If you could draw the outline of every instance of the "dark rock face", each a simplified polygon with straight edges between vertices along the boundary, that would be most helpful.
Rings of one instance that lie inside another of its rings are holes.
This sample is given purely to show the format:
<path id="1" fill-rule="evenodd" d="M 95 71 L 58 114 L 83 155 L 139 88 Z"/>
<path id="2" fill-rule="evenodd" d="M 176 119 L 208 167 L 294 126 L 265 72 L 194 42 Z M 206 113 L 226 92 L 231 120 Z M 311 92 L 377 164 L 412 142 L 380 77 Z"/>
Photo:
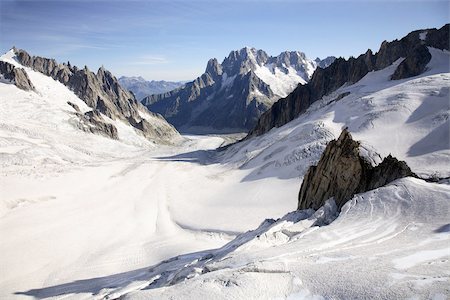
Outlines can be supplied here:
<path id="1" fill-rule="evenodd" d="M 347 129 L 344 129 L 339 138 L 330 142 L 327 146 L 319 161 L 317 166 L 311 166 L 305 176 L 300 189 L 299 196 L 298 209 L 319 209 L 329 198 L 334 197 L 337 206 L 340 208 L 357 193 L 365 192 L 385 185 L 394 180 L 408 176 L 415 176 L 405 162 L 399 161 L 395 158 L 389 155 L 378 165 L 374 167 L 359 154 L 359 142 L 353 140 Z"/>
<path id="2" fill-rule="evenodd" d="M 400 40 L 396 40 L 389 42 L 384 41 L 381 45 L 379 51 L 375 54 L 370 50 L 356 58 L 351 57 L 347 60 L 340 58 L 336 59 L 331 65 L 324 69 L 317 68 L 308 84 L 304 86 L 299 86 L 288 96 L 279 100 L 267 111 L 260 117 L 256 125 L 249 133 L 248 137 L 255 136 L 263 134 L 274 127 L 279 127 L 289 122 L 305 111 L 314 102 L 320 99 L 324 96 L 334 91 L 346 83 L 352 84 L 358 81 L 369 72 L 382 69 L 390 65 L 400 58 L 406 58 L 398 67 L 392 79 L 397 79 L 415 76 L 423 72 L 431 57 L 427 47 L 431 47 L 449 50 L 449 31 L 450 25 L 446 24 L 441 29 L 434 29 L 420 30 L 412 32 Z M 425 33 L 426 37 L 421 39 Z"/>
<path id="3" fill-rule="evenodd" d="M 17 68 L 13 65 L 7 62 L 1 61 L 0 62 L 0 73 L 5 79 L 9 80 L 13 83 L 19 88 L 26 91 L 35 90 L 35 89 L 28 76 L 26 72 L 21 68 Z"/>
<path id="4" fill-rule="evenodd" d="M 121 87 L 116 78 L 108 71 L 101 67 L 96 74 L 92 72 L 86 67 L 81 70 L 69 64 L 58 64 L 55 60 L 41 57 L 30 56 L 25 50 L 15 49 L 16 56 L 19 62 L 24 65 L 53 78 L 67 86 L 71 90 L 90 107 L 104 114 L 112 119 L 119 119 L 135 127 L 140 133 L 149 138 L 162 140 L 168 137 L 177 135 L 176 130 L 167 123 L 161 131 L 165 131 L 166 134 L 155 136 L 153 131 L 146 131 L 144 127 L 134 126 L 143 120 L 139 112 L 148 114 L 161 120 L 160 125 L 166 121 L 160 116 L 148 111 L 142 104 L 137 101 L 132 93 Z"/>
<path id="5" fill-rule="evenodd" d="M 420 45 L 414 49 L 406 58 L 406 59 L 402 61 L 395 71 L 391 78 L 391 79 L 395 80 L 407 78 L 419 75 L 425 71 L 426 66 L 431 59 L 431 55 L 425 45 Z"/>
<path id="6" fill-rule="evenodd" d="M 189 127 L 207 127 L 220 130 L 227 129 L 248 130 L 253 127 L 260 116 L 281 96 L 274 93 L 269 84 L 265 82 L 257 76 L 256 72 L 259 67 L 265 66 L 286 74 L 294 69 L 305 81 L 309 80 L 308 74 L 312 73 L 311 67 L 319 63 L 326 64 L 333 60 L 332 56 L 324 61 L 313 62 L 308 60 L 304 53 L 294 51 L 290 52 L 284 52 L 275 57 L 270 57 L 264 51 L 251 48 L 244 48 L 237 51 L 233 51 L 220 64 L 217 59 L 209 59 L 205 73 L 192 82 L 186 83 L 183 87 L 164 94 L 154 95 L 144 98 L 142 103 L 151 110 L 160 113 L 170 122 L 178 128 Z"/>

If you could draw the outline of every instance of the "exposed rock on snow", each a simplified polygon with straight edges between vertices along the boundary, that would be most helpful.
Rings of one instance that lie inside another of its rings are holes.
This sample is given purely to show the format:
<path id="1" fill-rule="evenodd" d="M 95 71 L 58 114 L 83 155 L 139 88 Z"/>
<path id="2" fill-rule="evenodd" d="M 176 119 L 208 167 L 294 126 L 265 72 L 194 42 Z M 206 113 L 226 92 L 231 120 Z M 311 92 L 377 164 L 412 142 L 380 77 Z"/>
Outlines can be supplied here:
<path id="1" fill-rule="evenodd" d="M 414 175 L 406 163 L 398 160 L 390 155 L 384 159 L 378 166 L 373 167 L 360 153 L 359 147 L 360 143 L 353 140 L 347 129 L 344 129 L 338 139 L 330 142 L 327 146 L 321 158 L 316 166 L 311 166 L 304 177 L 299 194 L 299 198 L 298 209 L 317 209 L 324 205 L 326 200 L 333 197 L 338 207 L 340 208 L 357 193 L 365 192 L 385 185 L 397 179 Z"/>
<path id="2" fill-rule="evenodd" d="M 392 79 L 395 80 L 407 78 L 419 75 L 424 71 L 426 66 L 431 59 L 431 55 L 426 46 L 424 45 L 419 45 L 410 53 L 407 56 L 400 64 L 397 68 L 392 76 Z"/>
<path id="3" fill-rule="evenodd" d="M 291 94 L 275 103 L 269 110 L 262 114 L 255 127 L 250 131 L 249 136 L 261 135 L 268 131 L 274 127 L 279 127 L 289 122 L 305 111 L 310 105 L 324 96 L 336 90 L 345 84 L 352 84 L 363 78 L 368 72 L 385 68 L 401 58 L 408 58 L 404 64 L 399 66 L 399 69 L 394 79 L 404 78 L 417 75 L 424 71 L 424 67 L 429 60 L 430 55 L 425 46 L 449 50 L 449 29 L 450 25 L 447 24 L 439 29 L 428 29 L 425 41 L 421 40 L 419 36 L 423 30 L 413 31 L 405 37 L 400 40 L 395 40 L 391 42 L 384 41 L 379 49 L 378 53 L 374 54 L 369 50 L 355 59 L 352 57 L 347 60 L 340 58 L 336 59 L 329 67 L 324 69 L 320 68 L 316 69 L 309 83 L 305 85 L 298 86 Z M 417 62 L 419 66 L 412 66 Z M 417 48 L 420 44 L 422 47 Z"/>
<path id="4" fill-rule="evenodd" d="M 13 65 L 7 62 L 1 61 L 0 62 L 0 73 L 3 77 L 5 79 L 10 81 L 16 85 L 19 88 L 26 91 L 35 89 L 33 85 L 27 75 L 25 71 L 21 68 L 17 68 Z"/>
<path id="5" fill-rule="evenodd" d="M 96 74 L 90 71 L 87 67 L 80 69 L 69 64 L 59 64 L 53 59 L 34 56 L 30 56 L 26 51 L 19 49 L 13 49 L 16 55 L 16 59 L 22 64 L 61 82 L 69 88 L 89 106 L 114 120 L 120 120 L 129 124 L 135 128 L 146 137 L 150 139 L 167 142 L 178 134 L 174 127 L 167 123 L 160 115 L 150 112 L 140 103 L 135 98 L 133 94 L 121 87 L 116 78 L 108 71 L 101 67 Z M 152 126 L 139 126 L 145 118 L 141 116 L 146 113 L 151 119 L 157 129 L 156 131 Z"/>
<path id="6" fill-rule="evenodd" d="M 112 124 L 105 121 L 101 114 L 98 110 L 94 110 L 82 113 L 77 105 L 69 101 L 68 100 L 68 104 L 75 109 L 75 115 L 79 118 L 79 122 L 75 123 L 77 127 L 84 131 L 103 135 L 113 139 L 119 139 L 118 134 L 117 128 Z"/>

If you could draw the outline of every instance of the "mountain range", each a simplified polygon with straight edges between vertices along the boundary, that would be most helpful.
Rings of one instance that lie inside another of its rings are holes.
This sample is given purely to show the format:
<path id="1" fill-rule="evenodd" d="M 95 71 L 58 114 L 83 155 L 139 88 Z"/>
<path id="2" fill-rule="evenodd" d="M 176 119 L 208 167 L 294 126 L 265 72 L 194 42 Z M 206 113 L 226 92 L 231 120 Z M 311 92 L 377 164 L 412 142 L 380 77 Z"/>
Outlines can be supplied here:
<path id="1" fill-rule="evenodd" d="M 297 85 L 307 83 L 317 67 L 325 67 L 334 61 L 334 57 L 329 57 L 323 60 L 318 59 L 312 60 L 308 59 L 304 53 L 297 51 L 286 51 L 275 57 L 269 56 L 265 51 L 246 47 L 236 51 L 232 51 L 220 64 L 216 58 L 208 60 L 205 72 L 198 78 L 171 92 L 145 97 L 141 102 L 150 110 L 161 114 L 178 129 L 186 129 L 200 127 L 221 131 L 244 131 L 253 128 L 261 114 L 273 105 L 279 98 L 287 96 Z"/>
<path id="2" fill-rule="evenodd" d="M 270 90 L 274 98 L 282 97 L 263 113 L 244 139 L 229 144 L 237 135 L 180 135 L 161 115 L 149 111 L 103 67 L 96 72 L 36 56 L 15 48 L 0 57 L 0 267 L 0 298 L 148 299 L 445 299 L 449 296 L 450 186 L 450 66 L 449 23 L 440 28 L 416 30 L 397 40 L 383 42 L 376 53 L 369 50 L 357 57 L 335 59 L 328 67 L 327 62 L 303 60 L 298 52 L 270 59 L 263 51 L 247 48 L 233 52 L 220 64 L 212 58 L 201 78 L 167 94 L 178 94 L 180 112 L 188 112 L 184 126 L 197 126 L 189 122 L 197 111 L 212 127 L 215 112 L 220 122 L 215 127 L 226 126 L 225 113 L 238 125 L 236 111 L 247 111 L 246 102 L 232 111 L 217 112 L 227 93 L 248 95 Z M 293 92 L 283 92 L 283 85 L 292 82 Z M 181 103 L 184 93 L 191 95 L 190 101 Z M 219 98 L 204 99 L 205 94 Z"/>
<path id="3" fill-rule="evenodd" d="M 171 81 L 166 81 L 162 80 L 158 81 L 153 80 L 149 81 L 140 76 L 136 76 L 130 77 L 122 76 L 118 78 L 118 82 L 125 88 L 131 91 L 135 95 L 136 99 L 141 100 L 145 97 L 155 94 L 160 94 L 168 92 L 177 88 L 181 86 L 186 82 L 182 81 L 175 82 Z"/>

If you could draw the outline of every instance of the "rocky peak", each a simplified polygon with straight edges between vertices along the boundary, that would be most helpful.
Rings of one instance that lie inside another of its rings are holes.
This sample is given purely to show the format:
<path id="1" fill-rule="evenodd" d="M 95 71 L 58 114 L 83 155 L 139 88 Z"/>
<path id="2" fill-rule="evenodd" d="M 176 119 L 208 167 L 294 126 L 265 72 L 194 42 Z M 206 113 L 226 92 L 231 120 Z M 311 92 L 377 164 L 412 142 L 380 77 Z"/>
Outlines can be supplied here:
<path id="1" fill-rule="evenodd" d="M 315 68 L 315 63 L 307 59 L 304 53 L 297 51 L 286 51 L 275 57 L 269 57 L 265 51 L 248 47 L 230 52 L 220 65 L 217 59 L 210 59 L 207 64 L 205 73 L 193 81 L 185 84 L 180 88 L 169 92 L 145 97 L 142 101 L 149 109 L 160 113 L 176 126 L 182 129 L 196 126 L 210 128 L 214 130 L 227 130 L 240 131 L 252 128 L 260 116 L 282 96 L 286 95 L 300 83 L 308 81 Z M 280 73 L 288 74 L 291 76 L 285 76 Z"/>
<path id="2" fill-rule="evenodd" d="M 338 207 L 340 208 L 357 193 L 365 192 L 385 185 L 397 179 L 409 176 L 415 176 L 406 163 L 398 160 L 390 155 L 384 159 L 379 165 L 374 166 L 361 155 L 359 149 L 360 143 L 353 140 L 351 135 L 346 128 L 344 129 L 338 139 L 329 142 L 320 159 L 317 166 L 311 166 L 305 176 L 300 189 L 298 201 L 298 209 L 317 209 L 324 205 L 325 201 L 333 197 Z"/>
<path id="3" fill-rule="evenodd" d="M 211 77 L 215 79 L 222 75 L 223 73 L 222 66 L 221 66 L 216 58 L 213 58 L 208 61 L 205 73 L 208 73 Z"/>
<path id="4" fill-rule="evenodd" d="M 231 51 L 228 57 L 223 60 L 222 64 L 223 70 L 228 74 L 244 74 L 251 70 L 255 70 L 258 65 L 262 65 L 267 61 L 268 57 L 267 53 L 262 50 L 257 50 L 253 48 L 246 47 L 236 51 Z"/>
<path id="5" fill-rule="evenodd" d="M 337 58 L 333 56 L 329 56 L 323 59 L 321 59 L 318 57 L 313 61 L 316 63 L 317 67 L 324 68 L 322 69 L 326 68 L 333 63 L 336 59 Z"/>
<path id="6" fill-rule="evenodd" d="M 274 58 L 277 65 L 282 66 L 283 64 L 287 67 L 293 66 L 297 66 L 304 63 L 307 59 L 305 54 L 303 52 L 295 51 L 286 51 L 281 53 L 281 54 Z"/>

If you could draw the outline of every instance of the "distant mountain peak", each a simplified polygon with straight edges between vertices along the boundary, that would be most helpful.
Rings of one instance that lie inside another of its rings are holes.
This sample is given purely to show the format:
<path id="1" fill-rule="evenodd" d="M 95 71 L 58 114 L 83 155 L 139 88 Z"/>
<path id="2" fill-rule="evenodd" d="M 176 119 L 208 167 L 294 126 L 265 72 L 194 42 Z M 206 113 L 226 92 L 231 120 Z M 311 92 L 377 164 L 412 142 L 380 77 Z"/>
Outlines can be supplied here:
<path id="1" fill-rule="evenodd" d="M 222 66 L 221 66 L 216 58 L 215 58 L 208 60 L 207 66 L 205 72 L 206 73 L 210 74 L 213 78 L 219 76 L 223 74 L 223 71 Z"/>
<path id="2" fill-rule="evenodd" d="M 237 50 L 230 51 L 229 55 L 221 63 L 215 58 L 208 60 L 204 74 L 193 81 L 178 89 L 171 92 L 147 97 L 143 99 L 143 103 L 151 109 L 160 113 L 176 126 L 180 127 L 193 126 L 207 127 L 221 130 L 230 128 L 242 130 L 250 129 L 255 123 L 259 116 L 281 97 L 287 96 L 297 85 L 306 83 L 314 71 L 317 65 L 314 61 L 308 59 L 304 53 L 299 51 L 286 51 L 274 57 L 270 56 L 263 50 L 248 46 Z"/>
<path id="3" fill-rule="evenodd" d="M 337 58 L 333 56 L 329 56 L 321 60 L 318 56 L 315 60 L 314 60 L 318 67 L 321 67 L 323 69 L 327 67 L 333 63 L 336 59 Z M 370 56 L 372 53 L 370 49 L 369 49 L 367 53 L 370 51 Z"/>
<path id="4" fill-rule="evenodd" d="M 185 82 L 176 82 L 160 80 L 160 81 L 155 80 L 147 81 L 143 77 L 139 76 L 135 76 L 131 77 L 121 76 L 118 80 L 120 84 L 128 90 L 132 91 L 136 98 L 140 100 L 147 96 L 154 94 L 159 94 L 168 92 L 182 86 Z"/>

